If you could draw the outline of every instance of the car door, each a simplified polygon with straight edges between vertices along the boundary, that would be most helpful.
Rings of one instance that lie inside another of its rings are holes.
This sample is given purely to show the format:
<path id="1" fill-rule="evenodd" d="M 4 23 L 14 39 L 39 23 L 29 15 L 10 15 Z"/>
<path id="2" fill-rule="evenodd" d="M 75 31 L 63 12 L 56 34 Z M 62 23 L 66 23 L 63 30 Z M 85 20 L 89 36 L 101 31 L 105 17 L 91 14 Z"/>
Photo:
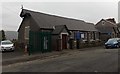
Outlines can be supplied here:
<path id="1" fill-rule="evenodd" d="M 120 48 L 120 39 L 116 40 L 118 41 L 118 44 Z"/>

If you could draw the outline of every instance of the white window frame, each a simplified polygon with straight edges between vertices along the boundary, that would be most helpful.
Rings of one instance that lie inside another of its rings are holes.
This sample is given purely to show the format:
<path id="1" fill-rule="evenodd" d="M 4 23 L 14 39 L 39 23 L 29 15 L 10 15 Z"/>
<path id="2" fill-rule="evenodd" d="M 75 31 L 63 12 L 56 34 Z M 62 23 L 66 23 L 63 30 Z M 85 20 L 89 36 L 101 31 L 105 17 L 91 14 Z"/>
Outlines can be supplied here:
<path id="1" fill-rule="evenodd" d="M 26 40 L 29 40 L 29 36 L 28 34 L 28 39 L 26 33 L 26 29 L 30 30 L 30 26 L 25 26 L 25 29 L 24 36 Z M 29 30 L 28 33 L 29 34 Z"/>

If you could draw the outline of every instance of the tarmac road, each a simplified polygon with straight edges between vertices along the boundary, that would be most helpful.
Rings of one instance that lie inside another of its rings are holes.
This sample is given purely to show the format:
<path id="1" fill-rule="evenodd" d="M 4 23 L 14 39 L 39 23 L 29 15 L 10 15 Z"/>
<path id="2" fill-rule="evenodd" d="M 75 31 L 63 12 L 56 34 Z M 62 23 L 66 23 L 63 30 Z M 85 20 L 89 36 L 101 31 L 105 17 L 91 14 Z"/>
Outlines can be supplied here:
<path id="1" fill-rule="evenodd" d="M 3 66 L 2 71 L 5 72 L 118 72 L 118 50 L 120 49 L 105 49 L 102 47 L 100 48 L 92 48 L 89 50 L 84 51 L 80 50 L 73 50 L 72 52 L 72 49 L 69 53 L 61 55 L 62 56 L 55 57 L 51 57 L 46 59 L 40 60 L 40 59 L 32 61 L 25 62 L 19 63 L 14 64 L 6 66 Z M 94 50 L 91 50 L 92 49 Z"/>
<path id="2" fill-rule="evenodd" d="M 25 55 L 25 54 L 23 50 L 18 50 L 16 48 L 14 52 L 10 51 L 5 51 L 7 52 L 2 53 L 2 60 L 4 61 L 5 60 L 14 58 Z"/>

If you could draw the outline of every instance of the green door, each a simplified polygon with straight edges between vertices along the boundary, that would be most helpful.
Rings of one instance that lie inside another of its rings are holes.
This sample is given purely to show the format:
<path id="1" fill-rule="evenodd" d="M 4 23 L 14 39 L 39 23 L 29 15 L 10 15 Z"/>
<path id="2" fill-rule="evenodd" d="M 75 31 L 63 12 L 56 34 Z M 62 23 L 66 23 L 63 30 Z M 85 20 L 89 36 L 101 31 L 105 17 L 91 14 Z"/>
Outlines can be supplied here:
<path id="1" fill-rule="evenodd" d="M 49 32 L 41 32 L 40 36 L 41 34 L 41 51 L 43 52 L 47 52 L 51 51 L 51 33 Z"/>
<path id="2" fill-rule="evenodd" d="M 42 52 L 42 53 L 51 51 L 51 33 L 49 32 L 36 32 L 30 31 L 29 34 L 29 47 L 30 47 L 29 51 L 30 53 L 37 52 Z"/>

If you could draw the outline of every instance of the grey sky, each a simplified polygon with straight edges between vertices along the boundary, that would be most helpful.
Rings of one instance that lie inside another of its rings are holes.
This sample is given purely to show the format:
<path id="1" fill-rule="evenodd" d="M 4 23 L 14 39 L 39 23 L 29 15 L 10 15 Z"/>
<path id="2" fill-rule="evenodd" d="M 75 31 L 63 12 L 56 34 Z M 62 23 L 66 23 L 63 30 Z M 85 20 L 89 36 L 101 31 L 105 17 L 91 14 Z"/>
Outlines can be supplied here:
<path id="1" fill-rule="evenodd" d="M 120 22 L 120 0 L 118 3 L 118 13 L 119 11 L 118 16 L 118 22 Z"/>
<path id="2" fill-rule="evenodd" d="M 21 5 L 23 5 L 25 9 L 28 9 L 37 11 L 46 13 L 51 14 L 67 17 L 83 20 L 87 22 L 91 22 L 95 24 L 103 18 L 106 19 L 106 18 L 110 18 L 114 17 L 118 23 L 118 3 L 116 2 L 28 2 L 30 3 L 26 2 L 27 3 L 19 2 L 5 2 L 3 3 L 2 4 L 2 23 L 1 22 L 0 24 L 2 24 L 2 28 L 2 29 L 7 30 L 13 31 L 17 31 L 22 20 L 19 15 L 21 11 Z"/>

